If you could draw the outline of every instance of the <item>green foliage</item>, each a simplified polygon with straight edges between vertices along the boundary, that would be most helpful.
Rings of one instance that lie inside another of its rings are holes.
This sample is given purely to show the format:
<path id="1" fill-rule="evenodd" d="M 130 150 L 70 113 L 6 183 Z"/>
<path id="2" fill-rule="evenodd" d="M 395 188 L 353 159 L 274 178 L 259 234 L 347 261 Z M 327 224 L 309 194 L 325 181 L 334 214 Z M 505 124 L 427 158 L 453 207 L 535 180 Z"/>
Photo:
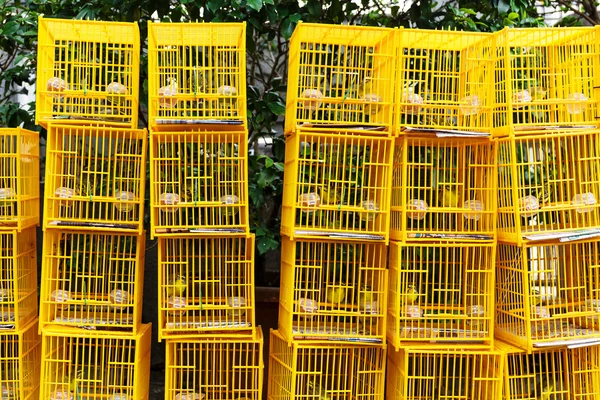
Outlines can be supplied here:
<path id="1" fill-rule="evenodd" d="M 135 21 L 139 23 L 142 49 L 140 85 L 140 125 L 147 125 L 144 111 L 147 104 L 147 54 L 146 50 L 147 21 L 156 15 L 162 21 L 247 21 L 247 67 L 249 131 L 249 147 L 254 150 L 250 160 L 250 186 L 252 229 L 257 235 L 257 243 L 259 254 L 279 247 L 279 219 L 283 177 L 284 141 L 281 132 L 282 120 L 285 113 L 288 43 L 298 21 L 338 24 L 342 23 L 396 27 L 440 28 L 479 31 L 495 31 L 507 26 L 538 26 L 544 24 L 533 0 L 494 0 L 483 2 L 471 0 L 456 0 L 444 3 L 423 0 L 406 5 L 405 1 L 387 0 L 309 0 L 301 2 L 297 0 L 188 0 L 172 1 L 158 0 L 136 1 L 110 0 L 17 0 L 2 2 L 0 34 L 0 126 L 23 126 L 33 128 L 34 104 L 19 106 L 9 101 L 24 90 L 19 86 L 25 83 L 33 83 L 36 63 L 37 18 L 39 14 L 60 18 Z M 575 1 L 563 4 L 564 9 L 587 14 L 593 20 L 598 16 Z M 580 19 L 565 19 L 568 24 L 577 24 Z M 555 0 L 546 0 L 547 5 Z"/>

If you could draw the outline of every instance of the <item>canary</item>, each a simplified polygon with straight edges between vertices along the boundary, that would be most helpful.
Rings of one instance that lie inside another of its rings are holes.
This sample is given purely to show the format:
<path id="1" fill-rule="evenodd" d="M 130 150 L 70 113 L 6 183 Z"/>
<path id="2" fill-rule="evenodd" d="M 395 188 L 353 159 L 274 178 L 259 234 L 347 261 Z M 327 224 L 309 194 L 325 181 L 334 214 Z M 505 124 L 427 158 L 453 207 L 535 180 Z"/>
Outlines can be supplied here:
<path id="1" fill-rule="evenodd" d="M 535 289 L 531 289 L 530 300 L 531 305 L 533 306 L 537 306 L 541 304 L 542 300 L 542 298 L 539 290 L 534 288 Z"/>
<path id="2" fill-rule="evenodd" d="M 188 86 L 191 94 L 204 93 L 206 87 L 205 82 L 204 74 L 196 70 L 195 69 L 188 80 Z"/>
<path id="3" fill-rule="evenodd" d="M 181 275 L 177 275 L 174 279 L 169 280 L 167 290 L 166 288 L 166 293 L 168 297 L 175 296 L 182 296 L 186 292 L 187 288 L 187 282 L 186 277 Z"/>
<path id="4" fill-rule="evenodd" d="M 542 100 L 546 98 L 546 95 L 547 91 L 542 87 L 539 86 L 529 87 L 529 92 L 531 97 L 533 101 Z"/>
<path id="5" fill-rule="evenodd" d="M 553 384 L 548 384 L 543 386 L 537 398 L 537 399 L 542 400 L 550 400 L 553 396 L 555 391 L 554 386 Z"/>
<path id="6" fill-rule="evenodd" d="M 337 192 L 333 189 L 331 189 L 326 187 L 322 187 L 320 196 L 323 204 L 334 205 L 340 204 L 340 200 Z"/>
<path id="7" fill-rule="evenodd" d="M 401 301 L 405 304 L 413 304 L 417 302 L 418 302 L 419 296 L 420 295 L 418 291 L 415 286 L 411 285 L 408 285 L 406 290 L 402 295 L 402 299 Z"/>
<path id="8" fill-rule="evenodd" d="M 378 95 L 375 89 L 375 85 L 373 81 L 369 81 L 369 82 L 363 85 L 358 91 L 360 99 L 365 102 L 364 109 L 365 114 L 376 114 L 380 109 L 380 104 L 383 100 L 381 96 Z"/>
<path id="9" fill-rule="evenodd" d="M 90 379 L 89 373 L 90 372 L 83 368 L 79 368 L 72 372 L 70 376 L 69 391 L 75 394 L 76 398 L 80 392 L 81 394 L 86 380 Z"/>
<path id="10" fill-rule="evenodd" d="M 441 190 L 443 191 L 441 199 L 441 206 L 443 207 L 450 208 L 454 208 L 458 207 L 459 197 L 457 193 L 455 191 L 445 187 Z"/>
<path id="11" fill-rule="evenodd" d="M 307 383 L 307 394 L 310 395 L 318 395 L 320 396 L 320 400 L 330 400 L 330 398 L 325 389 L 321 387 L 321 385 L 317 383 L 311 381 Z"/>
<path id="12" fill-rule="evenodd" d="M 342 303 L 345 299 L 346 295 L 346 291 L 344 288 L 340 287 L 328 287 L 326 291 L 326 298 L 328 302 L 334 304 L 338 304 Z"/>

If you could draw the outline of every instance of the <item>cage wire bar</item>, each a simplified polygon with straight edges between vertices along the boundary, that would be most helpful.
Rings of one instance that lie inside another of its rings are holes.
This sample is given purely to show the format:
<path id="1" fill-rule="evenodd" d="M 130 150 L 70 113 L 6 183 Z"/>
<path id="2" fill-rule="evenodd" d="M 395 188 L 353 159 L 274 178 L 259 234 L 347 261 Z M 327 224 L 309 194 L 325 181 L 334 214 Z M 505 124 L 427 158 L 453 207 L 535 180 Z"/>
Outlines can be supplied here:
<path id="1" fill-rule="evenodd" d="M 317 399 L 351 397 L 383 400 L 385 392 L 385 371 L 386 367 L 385 344 L 352 344 L 331 342 L 327 343 L 299 342 L 295 341 L 290 344 L 278 332 L 272 330 L 270 335 L 268 396 L 269 400 L 284 398 L 295 400 L 312 398 Z"/>
<path id="2" fill-rule="evenodd" d="M 279 334 L 289 342 L 309 339 L 310 342 L 331 340 L 353 342 L 381 343 L 385 342 L 386 295 L 388 279 L 387 262 L 387 245 L 379 243 L 362 243 L 324 240 L 310 241 L 300 239 L 293 241 L 284 236 L 282 242 L 281 285 L 279 311 Z"/>
<path id="3" fill-rule="evenodd" d="M 392 175 L 393 139 L 384 137 L 344 135 L 342 131 L 323 133 L 308 131 L 302 131 L 290 136 L 286 140 L 286 150 L 281 232 L 292 239 L 298 238 L 313 239 L 317 237 L 364 241 L 369 240 L 387 242 L 389 234 L 389 217 L 390 191 Z"/>
<path id="4" fill-rule="evenodd" d="M 497 350 L 471 350 L 467 351 L 460 349 L 432 349 L 424 346 L 404 349 L 396 353 L 392 348 L 388 348 L 388 361 L 386 399 L 419 400 L 427 399 L 462 400 L 488 400 L 501 398 L 504 369 L 503 368 L 502 352 Z"/>
<path id="5" fill-rule="evenodd" d="M 416 131 L 431 130 L 470 132 L 490 136 L 493 127 L 494 83 L 495 35 L 490 33 L 410 29 L 399 29 L 398 34 L 398 63 L 396 83 L 396 97 L 394 127 L 395 133 L 402 135 Z"/>
<path id="6" fill-rule="evenodd" d="M 495 282 L 494 275 L 496 243 L 479 244 L 452 242 L 430 242 L 408 243 L 392 242 L 390 245 L 387 320 L 387 337 L 390 344 L 398 351 L 401 347 L 428 344 L 430 348 L 446 348 L 450 346 L 473 349 L 491 349 L 494 341 L 494 294 Z"/>
<path id="7" fill-rule="evenodd" d="M 497 349 L 503 352 L 504 373 L 503 380 L 503 400 L 535 400 L 545 398 L 569 398 L 587 400 L 596 399 L 600 393 L 599 382 L 600 370 L 599 358 L 600 346 L 591 346 L 569 349 L 565 347 L 555 347 L 544 349 L 536 349 L 530 355 L 524 350 L 501 341 L 497 341 L 495 345 Z"/>
<path id="8" fill-rule="evenodd" d="M 96 398 L 144 400 L 149 398 L 151 324 L 143 324 L 136 334 L 117 332 L 85 331 L 77 328 L 66 328 L 64 332 L 45 331 L 42 335 L 41 399 L 66 399 L 70 400 Z"/>
<path id="9" fill-rule="evenodd" d="M 263 337 L 261 328 L 257 326 L 254 339 L 207 337 L 196 337 L 185 339 L 169 339 L 166 343 L 165 398 L 180 400 L 213 398 L 237 400 L 261 400 L 263 391 Z"/>
<path id="10" fill-rule="evenodd" d="M 94 121 L 101 121 L 106 124 L 126 128 L 138 128 L 138 106 L 140 55 L 140 37 L 137 23 L 53 19 L 40 16 L 38 20 L 38 35 L 36 109 L 36 123 L 46 128 L 53 122 L 84 124 Z"/>
<path id="11" fill-rule="evenodd" d="M 104 127 L 100 125 L 57 125 L 51 124 L 48 131 L 44 210 L 44 230 L 53 228 L 89 230 L 126 231 L 143 233 L 143 222 L 146 172 L 147 131 Z"/>
<path id="12" fill-rule="evenodd" d="M 497 171 L 496 166 L 497 146 L 492 140 L 479 138 L 439 138 L 424 136 L 406 135 L 396 139 L 394 150 L 391 199 L 390 236 L 393 240 L 403 241 L 443 239 L 458 240 L 468 242 L 493 241 L 496 236 L 496 207 L 497 203 L 496 182 Z"/>
<path id="13" fill-rule="evenodd" d="M 128 329 L 134 333 L 141 327 L 142 299 L 144 278 L 145 235 L 81 231 L 49 230 L 44 234 L 40 312 L 40 328 L 50 329 L 54 332 L 62 332 L 64 327 L 84 327 L 89 329 L 112 330 Z"/>
<path id="14" fill-rule="evenodd" d="M 496 101 L 494 113 L 494 137 L 512 137 L 527 134 L 532 130 L 548 130 L 572 128 L 597 128 L 599 123 L 600 77 L 596 72 L 600 67 L 600 27 L 525 28 L 506 28 L 496 34 Z"/>
<path id="15" fill-rule="evenodd" d="M 561 345 L 594 345 L 600 343 L 600 329 L 598 317 L 599 310 L 600 254 L 599 242 L 591 239 L 574 242 L 548 242 L 519 245 L 499 243 L 497 251 L 496 280 L 496 337 L 531 352 L 534 348 Z"/>
<path id="16" fill-rule="evenodd" d="M 23 325 L 18 331 L 8 331 L 0 330 L 0 398 L 4 399 L 33 400 L 37 400 L 39 397 L 41 358 L 41 338 L 38 333 L 38 329 L 37 320 L 32 320 L 27 325 Z"/>
<path id="17" fill-rule="evenodd" d="M 19 128 L 0 128 L 0 229 L 16 229 L 20 232 L 28 227 L 40 224 L 40 179 L 39 133 Z"/>
<path id="18" fill-rule="evenodd" d="M 600 206 L 597 199 L 600 195 L 600 130 L 561 130 L 546 134 L 532 135 L 498 139 L 498 240 L 519 244 L 533 240 L 541 240 L 562 237 L 575 237 L 600 231 Z"/>
<path id="19" fill-rule="evenodd" d="M 214 233 L 222 235 L 239 234 L 249 231 L 248 198 L 248 157 L 247 132 L 225 131 L 190 130 L 183 132 L 151 132 L 150 136 L 151 220 L 153 237 L 166 235 L 186 236 L 192 233 Z"/>
<path id="20" fill-rule="evenodd" d="M 0 231 L 0 331 L 8 330 L 17 331 L 22 331 L 29 322 L 38 317 L 38 274 L 36 244 L 36 227 L 30 227 L 19 233 L 15 230 L 11 231 Z"/>
<path id="21" fill-rule="evenodd" d="M 202 124 L 215 127 L 224 125 L 231 129 L 247 130 L 246 89 L 246 23 L 148 23 L 149 113 L 149 125 L 152 131 L 165 129 L 171 131 L 190 125 Z"/>
<path id="22" fill-rule="evenodd" d="M 321 130 L 344 129 L 351 131 L 367 131 L 371 134 L 390 135 L 392 123 L 396 54 L 396 39 L 395 30 L 387 28 L 351 26 L 306 23 L 299 21 L 290 40 L 288 86 L 286 108 L 285 133 L 290 134 L 300 129 L 312 128 Z"/>
<path id="23" fill-rule="evenodd" d="M 158 243 L 159 274 L 158 278 L 159 294 L 159 339 L 183 338 L 201 334 L 213 334 L 222 337 L 232 337 L 253 334 L 255 325 L 254 265 L 255 237 L 251 235 L 234 237 L 160 237 Z"/>

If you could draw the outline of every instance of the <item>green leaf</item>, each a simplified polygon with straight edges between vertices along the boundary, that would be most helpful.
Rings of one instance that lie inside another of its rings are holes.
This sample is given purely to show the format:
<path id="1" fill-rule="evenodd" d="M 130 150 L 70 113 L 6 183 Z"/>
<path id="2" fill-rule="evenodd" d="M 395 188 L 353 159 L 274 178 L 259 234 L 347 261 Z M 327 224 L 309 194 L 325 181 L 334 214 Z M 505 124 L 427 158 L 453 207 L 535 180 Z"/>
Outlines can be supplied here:
<path id="1" fill-rule="evenodd" d="M 310 14 L 316 17 L 320 16 L 322 13 L 322 6 L 320 1 L 310 1 L 308 4 L 308 8 L 309 14 Z"/>
<path id="2" fill-rule="evenodd" d="M 256 239 L 256 246 L 259 252 L 259 254 L 263 254 L 271 250 L 277 249 L 279 246 L 278 242 L 266 236 L 262 236 L 262 237 Z"/>
<path id="3" fill-rule="evenodd" d="M 210 0 L 207 4 L 206 6 L 211 12 L 216 13 L 223 5 L 224 1 L 222 0 Z"/>
<path id="4" fill-rule="evenodd" d="M 510 5 L 504 0 L 499 0 L 498 3 L 497 7 L 498 11 L 500 14 L 504 14 L 508 12 L 510 8 Z"/>
<path id="5" fill-rule="evenodd" d="M 19 24 L 14 21 L 9 21 L 4 25 L 3 30 L 3 35 L 7 36 L 11 36 L 19 30 Z"/>
<path id="6" fill-rule="evenodd" d="M 268 103 L 268 107 L 270 111 L 277 115 L 285 115 L 286 109 L 285 104 L 282 104 L 284 103 L 277 101 L 279 102 L 272 102 Z"/>
<path id="7" fill-rule="evenodd" d="M 263 1 L 261 0 L 247 0 L 247 3 L 248 7 L 257 11 L 259 11 L 261 10 L 263 5 Z"/>
<path id="8" fill-rule="evenodd" d="M 274 1 L 272 0 L 264 0 L 263 3 L 265 4 L 274 5 Z"/>
<path id="9" fill-rule="evenodd" d="M 274 162 L 270 157 L 266 157 L 265 160 L 265 167 L 267 168 L 271 168 L 273 166 Z"/>

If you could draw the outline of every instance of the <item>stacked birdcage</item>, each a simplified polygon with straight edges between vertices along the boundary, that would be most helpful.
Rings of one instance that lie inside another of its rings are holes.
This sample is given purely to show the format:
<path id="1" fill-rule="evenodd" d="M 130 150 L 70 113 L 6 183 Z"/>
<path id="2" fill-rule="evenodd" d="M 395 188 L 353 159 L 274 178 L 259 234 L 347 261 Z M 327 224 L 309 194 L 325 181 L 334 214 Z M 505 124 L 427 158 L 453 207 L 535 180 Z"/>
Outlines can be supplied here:
<path id="1" fill-rule="evenodd" d="M 498 148 L 498 243 L 496 274 L 496 337 L 527 351 L 554 346 L 588 346 L 600 343 L 599 308 L 598 254 L 600 250 L 600 211 L 596 200 L 600 194 L 600 132 L 598 128 L 598 96 L 600 56 L 600 29 L 596 27 L 573 28 L 507 29 L 497 33 L 496 74 L 497 104 L 494 111 L 496 141 Z M 587 390 L 592 391 L 598 387 L 590 384 Z"/>
<path id="2" fill-rule="evenodd" d="M 38 318 L 38 290 L 36 225 L 39 225 L 39 140 L 38 133 L 18 128 L 0 128 L 0 398 L 17 398 L 22 399 L 37 398 L 39 385 L 38 376 L 41 359 L 38 347 L 40 342 L 37 330 Z"/>
<path id="3" fill-rule="evenodd" d="M 383 399 L 386 343 L 385 329 L 388 277 L 387 269 L 392 171 L 394 91 L 396 52 L 396 30 L 383 28 L 310 24 L 300 22 L 291 37 L 285 130 L 286 145 L 281 233 L 282 239 L 281 282 L 278 331 L 271 332 L 269 371 L 269 399 L 284 396 L 297 399 L 307 396 L 324 398 L 353 396 Z"/>
<path id="4" fill-rule="evenodd" d="M 478 400 L 500 398 L 501 355 L 493 350 L 494 328 L 494 268 L 496 245 L 496 147 L 491 139 L 494 96 L 494 68 L 495 38 L 493 34 L 483 33 L 399 29 L 394 133 L 396 134 L 392 184 L 387 321 L 387 337 L 389 341 L 387 397 L 401 399 L 441 398 Z"/>
<path id="5" fill-rule="evenodd" d="M 151 235 L 158 240 L 158 264 L 159 340 L 165 339 L 167 348 L 165 391 L 166 397 L 178 399 L 198 399 L 212 396 L 242 399 L 259 399 L 262 394 L 262 330 L 255 322 L 254 261 L 255 240 L 249 229 L 248 198 L 248 135 L 246 105 L 246 23 L 149 23 L 149 54 L 150 198 Z"/>
<path id="6" fill-rule="evenodd" d="M 146 171 L 147 130 L 138 130 L 139 31 L 136 24 L 39 18 L 36 122 L 47 129 L 46 162 L 44 185 L 43 227 L 44 231 L 39 330 L 42 334 L 42 356 L 40 398 L 55 399 L 77 399 L 83 397 L 105 397 L 113 399 L 147 399 L 151 332 L 150 325 L 141 323 L 145 246 L 145 233 L 143 229 Z"/>

